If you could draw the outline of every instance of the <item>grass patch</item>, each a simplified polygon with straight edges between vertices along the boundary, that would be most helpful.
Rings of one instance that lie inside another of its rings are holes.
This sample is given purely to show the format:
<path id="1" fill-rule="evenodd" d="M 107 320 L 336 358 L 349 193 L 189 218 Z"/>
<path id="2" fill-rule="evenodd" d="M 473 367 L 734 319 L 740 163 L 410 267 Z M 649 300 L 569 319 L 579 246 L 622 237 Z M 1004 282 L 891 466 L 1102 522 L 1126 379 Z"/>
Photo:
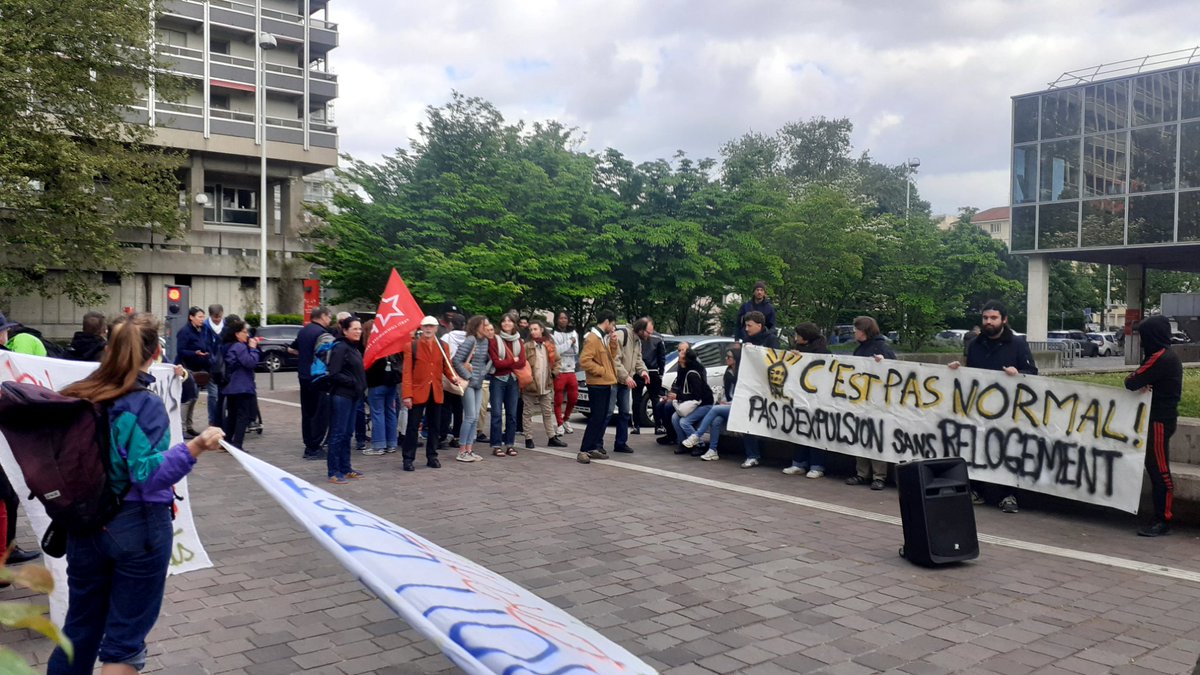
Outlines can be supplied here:
<path id="1" fill-rule="evenodd" d="M 1184 368 L 1184 375 L 1182 396 L 1179 406 L 1179 415 L 1189 417 L 1200 417 L 1200 369 L 1194 368 Z M 1098 385 L 1115 387 L 1123 389 L 1126 373 L 1122 372 L 1115 373 L 1099 373 L 1064 375 L 1055 375 L 1058 377 Z"/>

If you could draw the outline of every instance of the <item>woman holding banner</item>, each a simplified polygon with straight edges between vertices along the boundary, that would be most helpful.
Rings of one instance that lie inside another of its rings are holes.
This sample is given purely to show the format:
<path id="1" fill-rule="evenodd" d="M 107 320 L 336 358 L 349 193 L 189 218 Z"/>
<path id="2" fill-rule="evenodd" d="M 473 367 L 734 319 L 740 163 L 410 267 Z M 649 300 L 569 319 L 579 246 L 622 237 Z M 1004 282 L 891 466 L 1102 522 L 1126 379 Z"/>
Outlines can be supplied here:
<path id="1" fill-rule="evenodd" d="M 868 316 L 858 316 L 853 322 L 855 338 L 858 344 L 853 352 L 853 356 L 872 357 L 877 361 L 897 358 L 883 336 L 875 319 Z M 888 469 L 888 462 L 858 457 L 856 461 L 856 474 L 845 480 L 846 485 L 858 485 L 869 484 L 871 490 L 884 490 Z"/>
<path id="2" fill-rule="evenodd" d="M 104 674 L 134 673 L 144 668 L 147 654 L 145 640 L 159 616 L 173 544 L 172 508 L 175 498 L 172 486 L 188 474 L 200 454 L 218 448 L 224 432 L 212 426 L 186 443 L 170 445 L 169 418 L 163 401 L 147 388 L 155 381 L 148 371 L 161 352 L 158 336 L 158 319 L 148 313 L 135 314 L 110 334 L 109 345 L 98 368 L 90 376 L 65 388 L 61 393 L 103 405 L 109 420 L 112 487 L 117 492 L 128 490 L 115 517 L 99 532 L 67 535 L 69 607 L 63 631 L 75 646 L 73 663 L 59 647 L 51 655 L 47 672 L 51 675 L 90 674 L 98 657 Z"/>

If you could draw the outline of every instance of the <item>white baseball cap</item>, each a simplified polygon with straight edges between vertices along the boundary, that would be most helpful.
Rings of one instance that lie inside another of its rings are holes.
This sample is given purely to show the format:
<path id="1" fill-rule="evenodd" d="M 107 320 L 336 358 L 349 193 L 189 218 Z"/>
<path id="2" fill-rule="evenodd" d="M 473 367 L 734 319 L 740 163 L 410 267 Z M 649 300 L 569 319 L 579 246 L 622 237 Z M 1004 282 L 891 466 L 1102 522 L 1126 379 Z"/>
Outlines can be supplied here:
<path id="1" fill-rule="evenodd" d="M 435 317 L 426 315 L 421 321 L 420 326 L 425 326 L 430 325 L 435 326 L 439 325 L 437 320 Z"/>

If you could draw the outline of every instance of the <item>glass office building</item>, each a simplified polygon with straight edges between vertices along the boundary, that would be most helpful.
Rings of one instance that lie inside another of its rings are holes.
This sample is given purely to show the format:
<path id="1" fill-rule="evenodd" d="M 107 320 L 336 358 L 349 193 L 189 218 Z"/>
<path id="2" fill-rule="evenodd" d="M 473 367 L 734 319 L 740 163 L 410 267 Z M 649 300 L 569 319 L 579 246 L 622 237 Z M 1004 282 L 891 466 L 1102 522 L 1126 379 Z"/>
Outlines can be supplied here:
<path id="1" fill-rule="evenodd" d="M 1136 261 L 1176 269 L 1200 270 L 1200 149 L 1200 65 L 1188 65 L 1100 80 L 1075 77 L 1077 83 L 1013 98 L 1011 196 L 1011 248 L 1014 253 L 1044 254 L 1048 257 L 1120 264 Z"/>

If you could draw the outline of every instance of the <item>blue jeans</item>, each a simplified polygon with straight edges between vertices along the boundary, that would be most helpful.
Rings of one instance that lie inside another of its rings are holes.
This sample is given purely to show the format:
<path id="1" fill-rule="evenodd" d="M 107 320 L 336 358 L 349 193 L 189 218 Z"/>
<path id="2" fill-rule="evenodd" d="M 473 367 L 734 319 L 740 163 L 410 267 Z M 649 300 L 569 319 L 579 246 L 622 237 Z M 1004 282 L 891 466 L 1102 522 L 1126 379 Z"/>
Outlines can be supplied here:
<path id="1" fill-rule="evenodd" d="M 221 414 L 221 405 L 219 389 L 214 380 L 210 380 L 206 388 L 209 426 L 221 427 L 223 422 Z"/>
<path id="2" fill-rule="evenodd" d="M 338 476 L 343 478 L 352 471 L 350 459 L 350 440 L 355 430 L 356 418 L 356 411 L 361 409 L 362 403 L 361 399 L 353 399 L 335 394 L 330 396 L 331 411 L 330 422 L 330 433 L 329 449 L 327 455 L 327 469 L 329 477 Z"/>
<path id="3" fill-rule="evenodd" d="M 825 451 L 811 446 L 798 445 L 793 449 L 792 466 L 801 469 L 809 469 L 824 472 L 825 468 Z"/>
<path id="4" fill-rule="evenodd" d="M 604 436 L 609 415 L 597 413 L 610 410 L 615 387 L 610 385 L 606 386 L 588 385 L 588 401 L 592 413 L 588 417 L 586 427 L 581 441 L 580 452 L 587 452 L 602 449 Z"/>
<path id="5" fill-rule="evenodd" d="M 384 385 L 369 388 L 368 393 L 368 399 L 371 412 L 372 432 L 372 444 L 375 449 L 395 448 L 397 446 L 398 430 L 397 389 L 395 385 Z"/>
<path id="6" fill-rule="evenodd" d="M 743 442 L 746 459 L 761 459 L 761 454 L 760 441 L 759 437 L 747 433 L 743 435 Z"/>
<path id="7" fill-rule="evenodd" d="M 604 424 L 607 429 L 608 422 L 614 415 L 617 417 L 616 436 L 614 447 L 622 447 L 627 445 L 630 427 L 632 423 L 632 390 L 623 384 L 619 384 L 614 387 L 615 391 L 613 404 L 609 406 L 609 413 Z M 603 446 L 603 437 L 601 437 L 601 449 Z"/>
<path id="8" fill-rule="evenodd" d="M 474 445 L 478 426 L 478 418 L 482 401 L 482 387 L 474 388 L 469 386 L 464 389 L 462 400 L 462 412 L 463 420 L 458 435 L 461 446 Z"/>
<path id="9" fill-rule="evenodd" d="M 698 406 L 696 409 L 685 417 L 676 412 L 671 419 L 676 432 L 677 441 L 681 442 L 696 432 L 695 425 L 701 422 L 711 407 L 712 406 Z"/>
<path id="10" fill-rule="evenodd" d="M 708 411 L 699 425 L 695 430 L 696 436 L 703 436 L 704 433 L 710 432 L 710 447 L 713 451 L 717 450 L 719 439 L 724 425 L 727 421 L 731 409 L 731 405 L 714 405 Z"/>
<path id="11" fill-rule="evenodd" d="M 47 672 L 51 675 L 91 674 L 97 657 L 104 663 L 124 663 L 141 670 L 147 658 L 145 640 L 157 620 L 161 607 L 172 547 L 173 531 L 170 505 L 128 501 L 124 503 L 116 517 L 103 529 L 93 534 L 69 536 L 67 542 L 69 609 L 63 629 L 74 645 L 74 665 L 69 665 L 65 654 L 57 647 L 51 656 Z"/>
<path id="12" fill-rule="evenodd" d="M 490 446 L 497 449 L 502 446 L 509 447 L 513 445 L 517 428 L 517 408 L 520 396 L 518 379 L 514 375 L 503 379 L 490 377 L 490 406 L 491 412 L 490 435 Z"/>

